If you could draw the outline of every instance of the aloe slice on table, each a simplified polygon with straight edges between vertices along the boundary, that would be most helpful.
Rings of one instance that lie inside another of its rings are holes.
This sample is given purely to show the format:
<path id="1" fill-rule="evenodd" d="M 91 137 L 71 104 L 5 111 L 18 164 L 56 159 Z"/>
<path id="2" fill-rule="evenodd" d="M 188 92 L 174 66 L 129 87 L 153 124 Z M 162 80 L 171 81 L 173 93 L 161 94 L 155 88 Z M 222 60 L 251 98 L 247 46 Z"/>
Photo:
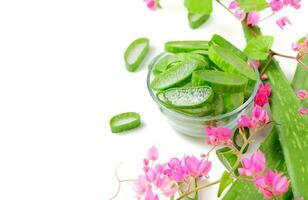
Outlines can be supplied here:
<path id="1" fill-rule="evenodd" d="M 213 90 L 217 93 L 236 93 L 243 92 L 245 89 L 247 85 L 247 79 L 241 76 L 224 72 L 212 70 L 199 70 L 192 73 L 192 83 L 194 86 L 198 86 L 207 85 L 211 86 Z"/>
<path id="2" fill-rule="evenodd" d="M 165 43 L 165 49 L 167 52 L 174 53 L 189 52 L 197 50 L 207 50 L 209 46 L 208 45 L 208 41 L 199 41 L 195 40 L 197 41 L 170 41 Z"/>
<path id="3" fill-rule="evenodd" d="M 203 25 L 209 18 L 211 16 L 207 14 L 194 13 L 190 13 L 189 12 L 188 17 L 189 24 L 192 29 L 196 29 Z"/>
<path id="4" fill-rule="evenodd" d="M 175 63 L 174 66 L 168 69 L 154 78 L 150 85 L 153 90 L 164 90 L 175 86 L 184 82 L 189 78 L 190 78 L 193 71 L 201 67 L 199 62 L 195 60 L 188 60 L 183 62 L 177 63 Z"/>
<path id="5" fill-rule="evenodd" d="M 179 88 L 172 88 L 167 90 L 163 92 L 166 102 L 167 102 L 171 105 L 178 108 L 194 108 L 199 107 L 203 105 L 212 101 L 213 97 L 213 93 L 212 88 L 211 88 L 207 86 L 201 86 L 203 87 L 199 87 Z"/>
<path id="6" fill-rule="evenodd" d="M 216 45 L 230 50 L 231 51 L 243 60 L 246 61 L 247 61 L 247 56 L 239 49 L 227 40 L 221 36 L 216 34 L 215 35 L 214 34 L 209 42 L 209 45 Z"/>
<path id="7" fill-rule="evenodd" d="M 142 63 L 149 51 L 149 39 L 145 38 L 139 38 L 134 41 L 129 45 L 124 54 L 124 58 L 128 71 L 133 72 L 137 70 Z"/>
<path id="8" fill-rule="evenodd" d="M 223 94 L 223 100 L 225 108 L 224 112 L 230 112 L 241 106 L 244 102 L 244 93 L 235 93 L 233 94 Z"/>
<path id="9" fill-rule="evenodd" d="M 139 127 L 141 123 L 140 116 L 138 113 L 134 112 L 125 112 L 127 113 L 122 113 L 115 116 L 111 118 L 110 123 L 111 131 L 114 133 L 118 133 L 132 129 Z"/>
<path id="10" fill-rule="evenodd" d="M 256 75 L 252 68 L 243 60 L 231 51 L 228 49 L 215 45 L 211 45 L 209 49 L 209 57 L 211 60 L 213 62 L 220 68 L 224 71 L 230 73 L 242 75 L 242 76 L 247 78 L 248 80 L 248 84 L 253 85 L 254 85 L 257 79 Z"/>

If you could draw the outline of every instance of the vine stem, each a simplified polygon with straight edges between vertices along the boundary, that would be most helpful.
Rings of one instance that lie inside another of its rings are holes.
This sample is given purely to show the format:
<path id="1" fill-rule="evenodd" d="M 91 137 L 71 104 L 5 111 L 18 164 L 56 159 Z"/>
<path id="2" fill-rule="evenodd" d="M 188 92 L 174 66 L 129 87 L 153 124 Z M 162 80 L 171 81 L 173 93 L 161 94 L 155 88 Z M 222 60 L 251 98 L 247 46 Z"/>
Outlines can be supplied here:
<path id="1" fill-rule="evenodd" d="M 224 8 L 237 19 L 238 19 L 232 11 L 225 5 L 219 0 L 216 0 L 216 2 L 222 6 Z"/>

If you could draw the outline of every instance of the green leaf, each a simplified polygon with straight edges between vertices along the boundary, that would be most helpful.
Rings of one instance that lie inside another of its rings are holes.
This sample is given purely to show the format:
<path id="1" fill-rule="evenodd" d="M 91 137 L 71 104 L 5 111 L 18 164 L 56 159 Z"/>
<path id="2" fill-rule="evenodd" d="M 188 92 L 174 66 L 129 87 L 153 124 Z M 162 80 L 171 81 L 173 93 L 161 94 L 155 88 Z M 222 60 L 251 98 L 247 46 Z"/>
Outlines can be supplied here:
<path id="1" fill-rule="evenodd" d="M 212 6 L 212 0 L 185 0 L 184 4 L 187 9 L 189 13 L 209 14 L 211 13 L 213 9 Z"/>
<path id="2" fill-rule="evenodd" d="M 220 197 L 222 193 L 226 188 L 229 185 L 233 182 L 233 180 L 230 176 L 230 174 L 226 171 L 225 170 L 221 178 L 219 188 L 217 195 L 219 197 Z"/>
<path id="3" fill-rule="evenodd" d="M 244 10 L 245 12 L 254 11 L 260 11 L 266 9 L 268 7 L 268 3 L 264 0 L 237 0 L 237 2 L 240 8 Z"/>
<path id="4" fill-rule="evenodd" d="M 272 36 L 259 36 L 259 37 L 251 39 L 248 43 L 245 49 L 244 48 L 244 53 L 251 59 L 260 60 L 264 60 L 268 57 L 270 52 L 269 51 L 272 46 L 274 40 Z"/>
<path id="5" fill-rule="evenodd" d="M 203 25 L 209 18 L 211 16 L 207 14 L 191 13 L 190 13 L 189 12 L 188 17 L 189 24 L 192 29 L 196 29 Z"/>

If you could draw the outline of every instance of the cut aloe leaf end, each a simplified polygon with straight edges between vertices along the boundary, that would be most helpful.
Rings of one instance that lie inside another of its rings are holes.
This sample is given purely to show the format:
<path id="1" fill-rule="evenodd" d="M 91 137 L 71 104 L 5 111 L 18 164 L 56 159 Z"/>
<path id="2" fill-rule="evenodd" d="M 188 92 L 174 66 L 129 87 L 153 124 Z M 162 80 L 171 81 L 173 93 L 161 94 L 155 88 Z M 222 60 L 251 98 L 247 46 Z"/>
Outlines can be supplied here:
<path id="1" fill-rule="evenodd" d="M 125 51 L 124 58 L 128 71 L 133 72 L 134 72 L 139 68 L 149 51 L 150 46 L 149 45 L 149 39 L 145 38 L 139 38 L 132 42 Z"/>
<path id="2" fill-rule="evenodd" d="M 192 73 L 192 82 L 193 86 L 200 86 L 207 85 L 211 86 L 216 93 L 235 93 L 244 92 L 245 89 L 247 85 L 247 79 L 241 76 L 224 72 L 211 70 L 199 70 Z"/>
<path id="3" fill-rule="evenodd" d="M 164 91 L 163 94 L 165 98 L 166 102 L 175 107 L 182 108 L 194 108 L 199 107 L 203 105 L 212 101 L 213 97 L 213 92 L 211 88 L 207 86 L 202 86 L 204 87 L 199 87 L 179 88 L 174 88 Z"/>
<path id="4" fill-rule="evenodd" d="M 190 13 L 189 12 L 188 17 L 189 24 L 192 29 L 196 29 L 203 25 L 209 18 L 211 16 L 207 14 L 191 13 Z"/>
<path id="5" fill-rule="evenodd" d="M 165 43 L 165 49 L 167 52 L 174 53 L 189 52 L 197 50 L 207 50 L 209 46 L 208 43 L 208 41 L 170 41 Z"/>
<path id="6" fill-rule="evenodd" d="M 140 116 L 138 113 L 134 112 L 125 112 L 127 113 L 122 113 L 114 116 L 114 117 L 111 118 L 110 123 L 111 131 L 114 133 L 118 133 L 136 128 L 140 126 L 141 122 Z"/>
<path id="7" fill-rule="evenodd" d="M 209 57 L 211 60 L 213 62 L 220 68 L 224 71 L 227 72 L 240 75 L 247 78 L 249 82 L 248 84 L 253 84 L 256 82 L 257 78 L 255 73 L 253 69 L 243 60 L 231 51 L 228 49 L 215 45 L 211 45 L 209 49 Z"/>

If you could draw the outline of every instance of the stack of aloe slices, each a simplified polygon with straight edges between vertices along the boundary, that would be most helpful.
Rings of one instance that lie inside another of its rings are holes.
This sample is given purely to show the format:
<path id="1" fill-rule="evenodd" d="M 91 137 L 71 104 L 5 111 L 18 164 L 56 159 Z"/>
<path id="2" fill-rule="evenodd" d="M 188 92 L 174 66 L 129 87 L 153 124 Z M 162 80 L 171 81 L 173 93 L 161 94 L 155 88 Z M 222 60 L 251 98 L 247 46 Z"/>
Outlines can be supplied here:
<path id="1" fill-rule="evenodd" d="M 232 111 L 241 106 L 251 94 L 256 84 L 257 80 L 256 74 L 252 68 L 248 65 L 246 56 L 238 49 L 219 35 L 214 35 L 210 41 L 170 41 L 165 44 L 165 49 L 168 53 L 159 59 L 152 68 L 152 71 L 155 76 L 151 82 L 150 86 L 156 93 L 157 99 L 165 106 L 177 112 L 192 116 L 214 116 Z"/>

